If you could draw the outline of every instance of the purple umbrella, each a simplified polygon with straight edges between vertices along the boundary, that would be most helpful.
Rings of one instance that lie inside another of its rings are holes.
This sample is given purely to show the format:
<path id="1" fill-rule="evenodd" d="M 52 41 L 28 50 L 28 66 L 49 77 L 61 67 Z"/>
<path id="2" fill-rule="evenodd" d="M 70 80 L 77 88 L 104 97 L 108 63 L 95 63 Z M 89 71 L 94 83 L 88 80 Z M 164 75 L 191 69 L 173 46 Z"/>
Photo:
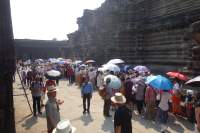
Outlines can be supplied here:
<path id="1" fill-rule="evenodd" d="M 137 66 L 133 68 L 134 70 L 139 72 L 140 74 L 144 74 L 145 72 L 149 72 L 150 70 L 145 66 L 144 66 L 138 65 L 140 66 Z"/>

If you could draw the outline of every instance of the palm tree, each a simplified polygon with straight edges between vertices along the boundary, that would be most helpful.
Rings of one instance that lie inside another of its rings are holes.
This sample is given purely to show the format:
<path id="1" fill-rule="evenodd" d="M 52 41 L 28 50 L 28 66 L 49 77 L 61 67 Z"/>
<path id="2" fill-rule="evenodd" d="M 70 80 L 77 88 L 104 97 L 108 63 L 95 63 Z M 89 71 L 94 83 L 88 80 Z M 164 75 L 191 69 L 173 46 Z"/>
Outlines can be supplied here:
<path id="1" fill-rule="evenodd" d="M 8 0 L 0 0 L 0 132 L 5 133 L 15 133 L 14 111 L 13 102 L 13 88 L 12 84 L 13 82 L 12 78 L 15 71 L 15 59 L 14 44 L 12 26 L 11 16 L 10 5 L 10 1 Z"/>

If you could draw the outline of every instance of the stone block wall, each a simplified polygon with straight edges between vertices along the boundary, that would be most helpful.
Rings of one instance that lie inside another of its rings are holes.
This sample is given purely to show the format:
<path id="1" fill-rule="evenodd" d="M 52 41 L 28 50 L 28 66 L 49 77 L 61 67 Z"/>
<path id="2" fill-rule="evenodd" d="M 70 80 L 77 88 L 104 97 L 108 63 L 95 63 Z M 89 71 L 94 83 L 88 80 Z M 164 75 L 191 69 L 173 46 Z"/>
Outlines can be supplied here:
<path id="1" fill-rule="evenodd" d="M 149 66 L 153 70 L 159 72 L 164 72 L 174 70 L 180 70 L 187 66 L 192 61 L 191 52 L 191 48 L 193 47 L 193 43 L 183 41 L 183 37 L 189 26 L 192 23 L 199 20 L 200 16 L 200 1 L 196 0 L 106 0 L 101 7 L 95 10 L 85 11 L 84 15 L 79 19 L 83 21 L 78 22 L 79 26 L 78 35 L 68 38 L 72 47 L 80 46 L 90 50 L 86 51 L 83 48 L 82 52 L 83 58 L 86 53 L 87 58 L 93 58 L 100 62 L 105 62 L 112 58 L 119 58 L 123 59 L 129 63 L 137 65 L 142 64 Z M 73 39 L 77 41 L 71 41 Z"/>

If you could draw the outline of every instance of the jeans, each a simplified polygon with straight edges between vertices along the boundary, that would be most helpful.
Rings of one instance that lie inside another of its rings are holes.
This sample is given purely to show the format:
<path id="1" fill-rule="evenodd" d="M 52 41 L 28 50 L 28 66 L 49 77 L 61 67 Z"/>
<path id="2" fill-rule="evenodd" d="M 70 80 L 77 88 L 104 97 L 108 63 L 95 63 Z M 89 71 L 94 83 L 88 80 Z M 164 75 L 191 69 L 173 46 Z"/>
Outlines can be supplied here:
<path id="1" fill-rule="evenodd" d="M 93 94 L 89 93 L 87 94 L 83 94 L 83 110 L 86 111 L 86 109 L 89 113 L 90 109 L 90 105 L 91 95 Z M 86 106 L 86 100 L 87 102 L 87 109 Z"/>
<path id="2" fill-rule="evenodd" d="M 168 111 L 163 111 L 160 107 L 158 110 L 157 118 L 158 118 L 160 123 L 162 124 L 166 124 L 167 123 L 168 115 Z"/>
<path id="3" fill-rule="evenodd" d="M 41 96 L 35 96 L 31 97 L 33 98 L 33 111 L 35 116 L 36 114 L 37 110 L 39 114 L 40 112 L 41 114 L 41 105 L 40 107 Z"/>

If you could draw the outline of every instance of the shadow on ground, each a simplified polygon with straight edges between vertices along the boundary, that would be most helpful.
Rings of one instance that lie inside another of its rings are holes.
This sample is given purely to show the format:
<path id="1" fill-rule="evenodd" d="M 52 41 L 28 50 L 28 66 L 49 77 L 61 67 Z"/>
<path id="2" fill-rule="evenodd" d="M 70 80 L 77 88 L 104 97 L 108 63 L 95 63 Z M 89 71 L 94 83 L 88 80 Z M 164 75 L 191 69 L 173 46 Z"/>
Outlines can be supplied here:
<path id="1" fill-rule="evenodd" d="M 30 129 L 33 125 L 37 123 L 37 117 L 32 116 L 30 117 L 21 125 L 27 129 Z"/>
<path id="2" fill-rule="evenodd" d="M 114 132 L 113 121 L 112 117 L 109 118 L 105 117 L 104 121 L 101 128 L 103 131 L 113 133 Z"/>

